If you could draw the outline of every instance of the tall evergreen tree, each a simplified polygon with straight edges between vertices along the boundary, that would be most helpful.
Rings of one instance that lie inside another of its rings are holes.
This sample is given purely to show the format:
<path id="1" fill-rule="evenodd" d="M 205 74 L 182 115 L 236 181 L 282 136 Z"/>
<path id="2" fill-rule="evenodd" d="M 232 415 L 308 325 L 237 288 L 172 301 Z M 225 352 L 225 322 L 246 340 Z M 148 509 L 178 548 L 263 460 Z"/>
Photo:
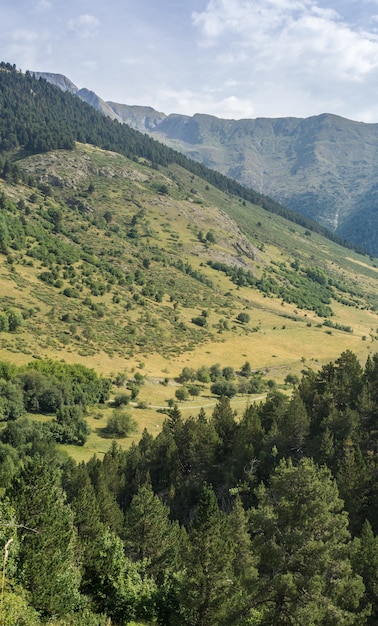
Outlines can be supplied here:
<path id="1" fill-rule="evenodd" d="M 80 578 L 79 565 L 77 561 L 77 537 L 73 522 L 73 514 L 66 502 L 57 468 L 36 456 L 29 463 L 17 481 L 12 490 L 13 501 L 16 511 L 17 518 L 23 526 L 20 530 L 21 540 L 19 573 L 22 583 L 30 593 L 34 607 L 45 614 L 64 614 L 76 608 L 81 602 L 79 591 Z"/>
<path id="2" fill-rule="evenodd" d="M 370 523 L 366 520 L 364 523 L 360 536 L 355 538 L 353 542 L 353 554 L 352 559 L 356 572 L 362 576 L 365 586 L 364 602 L 367 607 L 371 607 L 372 611 L 370 616 L 368 617 L 367 624 L 375 626 L 378 622 L 378 538 L 374 535 Z"/>
<path id="3" fill-rule="evenodd" d="M 125 516 L 125 552 L 133 561 L 147 561 L 147 572 L 156 578 L 161 580 L 165 574 L 178 567 L 180 551 L 182 547 L 182 534 L 177 522 L 172 522 L 169 518 L 169 508 L 154 494 L 150 483 L 146 483 L 139 488 L 138 493 L 134 496 Z"/>
<path id="4" fill-rule="evenodd" d="M 194 518 L 189 530 L 189 543 L 185 574 L 183 580 L 181 603 L 183 613 L 182 622 L 188 626 L 219 626 L 223 624 L 229 624 L 232 613 L 232 595 L 234 583 L 233 567 L 234 553 L 234 548 L 227 525 L 226 516 L 220 511 L 214 491 L 209 485 L 205 484 L 203 488 Z"/>
<path id="5" fill-rule="evenodd" d="M 367 620 L 359 604 L 365 591 L 361 577 L 353 573 L 350 557 L 351 547 L 347 515 L 343 510 L 343 504 L 338 495 L 337 487 L 328 469 L 317 467 L 311 459 L 303 458 L 296 467 L 291 461 L 282 460 L 272 476 L 269 488 L 262 485 L 257 489 L 258 507 L 251 511 L 251 527 L 253 535 L 253 546 L 259 558 L 259 601 L 263 606 L 262 626 L 275 624 L 297 626 L 311 626 L 327 624 L 327 626 L 362 625 Z"/>

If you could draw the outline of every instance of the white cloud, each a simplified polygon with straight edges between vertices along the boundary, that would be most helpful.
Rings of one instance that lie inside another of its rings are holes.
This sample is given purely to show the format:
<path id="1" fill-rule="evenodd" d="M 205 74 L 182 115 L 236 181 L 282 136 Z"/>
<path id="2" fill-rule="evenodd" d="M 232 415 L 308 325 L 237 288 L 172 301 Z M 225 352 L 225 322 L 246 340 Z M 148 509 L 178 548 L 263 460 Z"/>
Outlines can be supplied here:
<path id="1" fill-rule="evenodd" d="M 253 117 L 256 113 L 252 102 L 246 98 L 240 98 L 236 96 L 223 96 L 215 90 L 201 91 L 183 90 L 179 91 L 168 89 L 162 89 L 157 91 L 156 96 L 157 103 L 156 108 L 167 113 L 174 112 L 192 115 L 196 113 L 200 113 L 229 118 Z"/>
<path id="2" fill-rule="evenodd" d="M 192 14 L 193 22 L 202 35 L 201 44 L 208 46 L 219 47 L 221 51 L 216 59 L 221 63 L 250 64 L 252 74 L 284 71 L 289 74 L 319 73 L 325 70 L 340 80 L 359 80 L 366 74 L 378 68 L 378 39 L 374 32 L 353 30 L 332 8 L 323 9 L 314 2 L 309 0 L 224 0 L 210 0 L 204 12 Z"/>
<path id="3" fill-rule="evenodd" d="M 223 116 L 228 114 L 227 103 L 236 105 L 246 103 L 246 107 L 240 116 L 248 117 L 252 108 L 257 116 L 273 117 L 290 116 L 304 117 L 324 112 L 332 112 L 349 118 L 370 121 L 377 118 L 378 104 L 378 40 L 376 22 L 371 19 L 374 15 L 356 14 L 351 5 L 347 5 L 348 14 L 340 15 L 328 0 L 209 0 L 204 11 L 192 13 L 192 21 L 198 36 L 198 52 L 205 60 L 207 87 L 218 86 L 220 100 L 224 105 Z M 214 101 L 214 111 L 219 109 Z M 345 7 L 341 3 L 335 6 Z"/>
<path id="4" fill-rule="evenodd" d="M 100 23 L 98 19 L 94 15 L 85 14 L 79 16 L 76 18 L 69 20 L 68 25 L 68 30 L 73 34 L 81 38 L 90 37 L 96 34 Z"/>
<path id="5" fill-rule="evenodd" d="M 36 3 L 35 8 L 37 12 L 43 12 L 48 11 L 52 9 L 52 4 L 50 0 L 38 0 Z"/>
<path id="6" fill-rule="evenodd" d="M 378 0 L 187 0 L 181 3 L 170 0 L 114 0 L 111 9 L 101 0 L 3 0 L 0 42 L 1 57 L 23 69 L 45 70 L 66 74 L 75 84 L 88 87 L 106 99 L 119 102 L 151 105 L 167 113 L 173 112 L 190 114 L 202 112 L 222 117 L 291 116 L 303 117 L 328 111 L 354 119 L 378 122 Z"/>

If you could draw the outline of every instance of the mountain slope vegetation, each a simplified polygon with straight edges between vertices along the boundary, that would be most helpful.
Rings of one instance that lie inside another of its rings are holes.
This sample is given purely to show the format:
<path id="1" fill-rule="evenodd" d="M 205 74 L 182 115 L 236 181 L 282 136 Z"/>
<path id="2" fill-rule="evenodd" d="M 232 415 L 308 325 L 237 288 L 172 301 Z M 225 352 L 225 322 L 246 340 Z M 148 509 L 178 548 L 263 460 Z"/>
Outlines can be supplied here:
<path id="1" fill-rule="evenodd" d="M 7 626 L 169 626 L 374 625 L 377 621 L 378 505 L 377 438 L 378 376 L 377 269 L 374 259 L 340 245 L 313 230 L 262 207 L 263 198 L 179 156 L 138 133 L 107 119 L 80 101 L 5 64 L 2 68 L 0 186 L 0 547 L 4 550 L 0 622 Z"/>
<path id="2" fill-rule="evenodd" d="M 2 126 L 3 147 L 7 150 L 11 137 L 11 146 L 23 145 L 27 150 L 38 151 L 72 146 L 72 141 L 87 142 L 103 148 L 119 152 L 130 158 L 147 158 L 155 165 L 164 165 L 175 163 L 220 189 L 261 206 L 266 210 L 277 214 L 306 227 L 346 246 L 356 247 L 316 222 L 276 202 L 266 195 L 257 192 L 240 184 L 233 178 L 225 176 L 218 171 L 210 169 L 157 141 L 153 141 L 147 136 L 137 132 L 127 125 L 118 123 L 117 119 L 110 120 L 88 106 L 78 98 L 73 98 L 70 90 L 65 87 L 59 96 L 54 88 L 51 92 L 50 84 L 41 77 L 38 82 L 29 71 L 25 76 L 10 64 L 2 63 L 3 70 L 0 74 L 0 81 L 3 93 Z M 55 111 L 54 120 L 44 113 L 50 108 Z M 91 105 L 97 97 L 92 92 L 88 92 Z M 17 111 L 18 121 L 15 126 L 12 110 Z M 62 89 L 60 75 L 57 85 Z M 356 246 L 362 251 L 362 246 Z"/>
<path id="3" fill-rule="evenodd" d="M 294 118 L 227 120 L 204 114 L 189 116 L 177 114 L 166 115 L 149 107 L 105 102 L 94 93 L 76 89 L 76 94 L 104 114 L 152 136 L 197 161 L 275 200 L 322 225 L 336 235 L 347 240 L 374 255 L 378 254 L 376 211 L 376 177 L 375 168 L 378 140 L 378 124 L 357 123 L 328 113 L 304 119 Z M 46 73 L 36 74 L 66 90 L 66 82 L 58 75 Z"/>
<path id="4" fill-rule="evenodd" d="M 312 353 L 312 338 L 330 328 L 324 353 L 331 357 L 338 353 L 333 344 L 351 342 L 361 350 L 361 337 L 370 338 L 362 352 L 375 340 L 376 269 L 372 260 L 330 242 L 304 224 L 289 222 L 261 206 L 270 201 L 195 163 L 126 126 L 107 119 L 71 95 L 4 64 L 0 73 L 2 84 L 2 222 L 3 284 L 8 294 L 3 307 L 19 306 L 23 319 L 22 334 L 3 336 L 2 349 L 47 356 L 55 349 L 65 355 L 75 354 L 83 358 L 106 354 L 105 362 L 146 352 L 158 354 L 163 368 L 164 360 L 210 342 L 224 344 L 245 336 L 252 344 L 264 343 L 266 333 L 303 330 L 309 338 L 284 351 L 281 360 L 298 362 Z M 273 357 L 260 356 L 256 367 L 273 363 Z M 238 314 L 245 311 L 250 319 L 248 324 L 239 323 Z"/>
<path id="5" fill-rule="evenodd" d="M 376 189 L 377 183 L 374 165 L 377 156 L 378 136 L 378 125 L 360 123 L 327 114 L 304 119 L 291 118 L 246 120 L 219 120 L 210 116 L 198 114 L 187 120 L 184 116 L 168 116 L 151 130 L 145 129 L 158 139 L 191 157 L 262 193 L 269 195 L 279 202 L 316 221 L 335 233 L 376 255 L 378 251 L 376 236 Z"/>

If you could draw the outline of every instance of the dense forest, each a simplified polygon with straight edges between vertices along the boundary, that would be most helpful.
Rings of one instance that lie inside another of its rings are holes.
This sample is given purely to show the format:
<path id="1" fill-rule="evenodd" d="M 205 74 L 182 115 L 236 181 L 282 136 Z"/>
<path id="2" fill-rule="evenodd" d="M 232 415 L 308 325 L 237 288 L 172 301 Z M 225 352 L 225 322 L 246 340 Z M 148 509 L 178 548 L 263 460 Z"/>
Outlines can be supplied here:
<path id="1" fill-rule="evenodd" d="M 0 151 L 8 153 L 21 148 L 30 153 L 35 153 L 58 149 L 72 149 L 75 142 L 87 143 L 122 154 L 132 159 L 144 159 L 149 161 L 153 167 L 166 166 L 175 163 L 223 191 L 250 202 L 324 236 L 344 246 L 362 252 L 360 248 L 344 240 L 313 221 L 281 205 L 270 198 L 245 187 L 233 180 L 190 159 L 157 141 L 115 120 L 105 117 L 91 106 L 68 92 L 64 92 L 42 79 L 37 80 L 30 72 L 22 73 L 12 64 L 0 62 Z"/>
<path id="2" fill-rule="evenodd" d="M 203 410 L 184 421 L 177 406 L 170 409 L 161 431 L 155 438 L 145 430 L 139 443 L 124 452 L 114 440 L 103 459 L 94 457 L 87 463 L 76 463 L 57 448 L 55 429 L 29 419 L 42 398 L 60 397 L 60 409 L 108 401 L 110 382 L 81 367 L 41 362 L 20 368 L 1 362 L 3 428 L 0 434 L 1 538 L 5 551 L 0 613 L 1 624 L 104 626 L 108 624 L 123 626 L 134 623 L 195 626 L 244 625 L 351 625 L 376 624 L 378 619 L 378 478 L 377 469 L 378 353 L 368 359 L 363 368 L 350 350 L 316 372 L 307 368 L 289 396 L 273 388 L 262 402 L 247 405 L 241 416 L 234 413 L 227 398 L 221 398 L 210 416 Z M 6 408 L 29 409 L 29 418 Z M 82 414 L 70 413 L 71 424 L 82 419 Z"/>

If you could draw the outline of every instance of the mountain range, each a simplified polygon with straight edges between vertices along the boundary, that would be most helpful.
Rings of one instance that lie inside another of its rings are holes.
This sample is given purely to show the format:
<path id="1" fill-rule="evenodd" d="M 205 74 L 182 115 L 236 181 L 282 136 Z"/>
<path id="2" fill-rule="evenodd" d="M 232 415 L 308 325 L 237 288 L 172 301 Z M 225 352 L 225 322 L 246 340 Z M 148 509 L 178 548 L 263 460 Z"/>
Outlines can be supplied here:
<path id="1" fill-rule="evenodd" d="M 167 368 L 176 375 L 187 359 L 196 364 L 226 363 L 239 368 L 241 359 L 253 354 L 253 367 L 282 373 L 289 365 L 300 371 L 305 360 L 332 358 L 347 346 L 363 356 L 376 345 L 378 298 L 376 287 L 377 267 L 374 258 L 359 254 L 351 244 L 342 246 L 328 230 L 285 207 L 124 124 L 113 121 L 73 94 L 69 81 L 61 79 L 64 90 L 5 64 L 0 64 L 0 253 L 2 261 L 0 288 L 3 294 L 3 327 L 9 327 L 9 308 L 21 314 L 23 332 L 0 335 L 0 355 L 17 354 L 19 359 L 56 357 L 85 361 L 107 373 L 114 370 L 114 360 L 139 368 L 141 358 L 152 377 L 165 377 Z"/>
<path id="2" fill-rule="evenodd" d="M 193 159 L 265 195 L 303 215 L 309 217 L 339 236 L 365 249 L 372 255 L 378 255 L 378 217 L 376 209 L 378 198 L 378 179 L 376 165 L 378 145 L 378 124 L 370 124 L 353 121 L 327 113 L 307 118 L 267 118 L 232 120 L 201 114 L 191 116 L 176 114 L 166 115 L 148 106 L 132 106 L 103 100 L 89 89 L 79 89 L 67 78 L 58 74 L 35 72 L 36 78 L 40 77 L 79 97 L 104 114 L 151 136 Z"/>
<path id="3" fill-rule="evenodd" d="M 316 624 L 375 626 L 378 622 L 378 471 L 377 442 L 378 386 L 378 260 L 357 250 L 316 223 L 142 133 L 103 114 L 77 96 L 69 80 L 61 77 L 60 88 L 0 61 L 0 542 L 4 551 L 0 624 L 36 626 L 227 625 Z"/>

